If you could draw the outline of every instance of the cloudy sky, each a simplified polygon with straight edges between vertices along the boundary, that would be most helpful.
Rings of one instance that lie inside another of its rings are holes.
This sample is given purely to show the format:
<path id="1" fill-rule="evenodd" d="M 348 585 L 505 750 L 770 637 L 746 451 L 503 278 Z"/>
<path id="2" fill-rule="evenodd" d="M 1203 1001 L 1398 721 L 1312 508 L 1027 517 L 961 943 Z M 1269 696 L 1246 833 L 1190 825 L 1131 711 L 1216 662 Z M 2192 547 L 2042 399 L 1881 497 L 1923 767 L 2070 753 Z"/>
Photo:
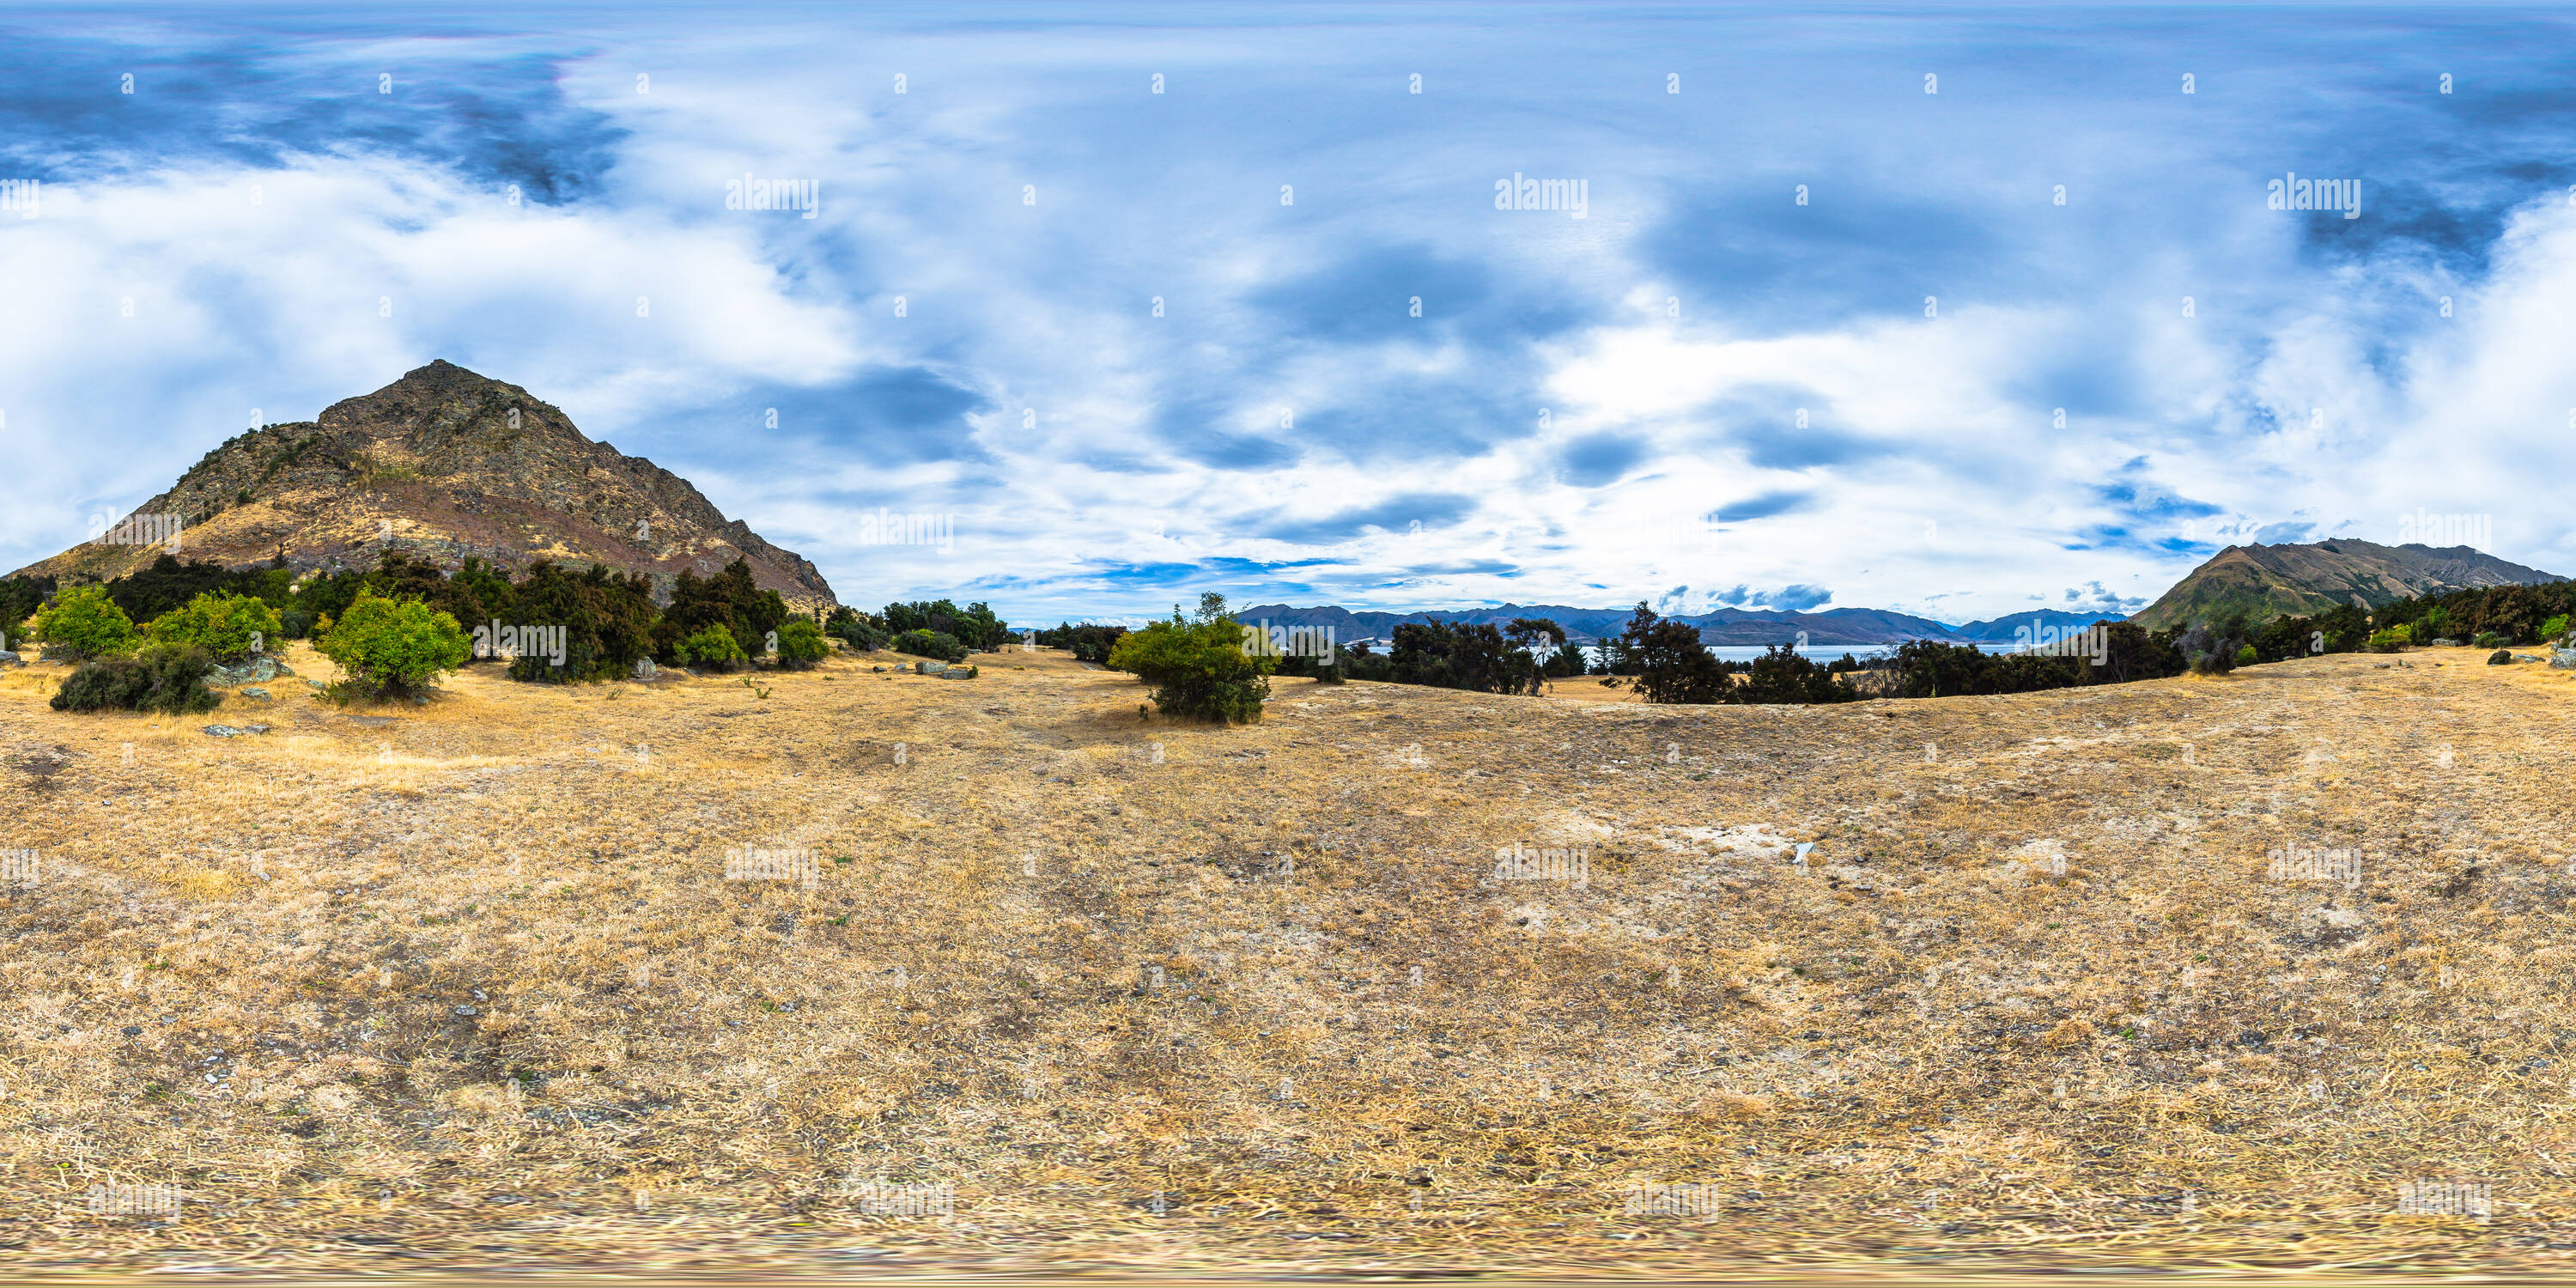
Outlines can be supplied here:
<path id="1" fill-rule="evenodd" d="M 530 389 L 598 438 L 690 477 L 721 509 L 817 562 L 847 602 L 954 593 L 1022 621 L 1147 614 L 1211 588 L 1251 601 L 1413 608 L 1519 603 L 1889 607 L 1955 622 L 2036 607 L 2134 610 L 2228 542 L 2408 538 L 2448 514 L 2506 559 L 2576 574 L 2565 481 L 2576 469 L 2576 27 L 2565 10 L 1568 7 L 1533 5 L 921 6 L 473 8 L 0 10 L 0 179 L 39 181 L 35 207 L 0 212 L 0 569 L 79 541 L 93 513 L 135 506 L 253 418 L 300 420 L 439 356 Z M 2360 213 L 2270 209 L 2268 180 L 2350 180 Z M 1497 183 L 1575 180 L 1582 210 L 1497 209 Z M 878 509 L 952 522 L 951 548 L 879 544 Z M 727 209 L 743 180 L 812 185 L 811 210 Z"/>

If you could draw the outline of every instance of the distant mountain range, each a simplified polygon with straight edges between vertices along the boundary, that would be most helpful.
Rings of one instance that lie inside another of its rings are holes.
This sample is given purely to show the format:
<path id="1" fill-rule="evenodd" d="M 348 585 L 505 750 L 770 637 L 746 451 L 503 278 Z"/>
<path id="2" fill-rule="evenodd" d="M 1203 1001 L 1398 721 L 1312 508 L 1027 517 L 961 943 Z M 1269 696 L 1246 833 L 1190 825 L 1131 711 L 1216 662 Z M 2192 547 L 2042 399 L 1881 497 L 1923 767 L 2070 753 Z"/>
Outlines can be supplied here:
<path id="1" fill-rule="evenodd" d="M 2466 546 L 2437 549 L 2417 543 L 2391 547 L 2358 540 L 2333 540 L 2309 544 L 2230 546 L 2208 560 L 2132 619 L 2152 630 L 2218 619 L 2241 609 L 2257 622 L 2282 614 L 2310 615 L 2348 603 L 2367 608 L 2428 593 L 2511 584 L 2535 584 L 2566 581 L 2565 577 L 2518 565 Z"/>
<path id="2" fill-rule="evenodd" d="M 1954 643 L 2011 643 L 2018 628 L 2042 627 L 2062 631 L 2120 619 L 2114 614 L 2080 614 L 2037 609 L 1959 626 L 1886 610 L 1841 608 L 1809 613 L 1726 608 L 1699 615 L 1683 615 L 1672 618 L 1699 628 L 1704 643 L 1720 646 L 1762 646 L 1795 642 L 1803 631 L 1810 645 L 1870 647 L 1923 639 Z M 1400 613 L 1325 606 L 1302 608 L 1275 603 L 1234 610 L 1239 620 L 1285 626 L 1333 627 L 1336 639 L 1391 638 L 1395 625 L 1440 623 L 1502 626 L 1517 618 L 1542 618 L 1559 624 L 1573 643 L 1586 644 L 1618 635 L 1634 610 L 1543 605 Z"/>
<path id="3" fill-rule="evenodd" d="M 2241 607 L 2258 622 L 2280 614 L 2311 614 L 2346 603 L 2369 607 L 2422 594 L 2495 585 L 2557 582 L 2569 579 L 2506 561 L 2465 546 L 2441 549 L 2415 544 L 2392 547 L 2353 539 L 2300 545 L 2228 547 L 2189 574 L 2150 607 L 2128 619 L 2154 631 L 2219 618 Z M 2041 632 L 2061 633 L 2122 619 L 2118 614 L 2032 610 L 1956 625 L 1886 610 L 1839 608 L 1807 613 L 1726 608 L 1672 619 L 1698 627 L 1704 643 L 1715 646 L 1762 646 L 1795 642 L 1801 633 L 1814 646 L 1884 646 L 1919 639 L 1965 644 L 2008 644 Z M 1401 623 L 1505 624 L 1518 617 L 1544 618 L 1560 625 L 1573 643 L 1586 644 L 1617 636 L 1634 610 L 1540 605 L 1406 613 L 1268 604 L 1237 610 L 1238 619 L 1280 626 L 1331 626 L 1339 639 L 1389 638 Z"/>

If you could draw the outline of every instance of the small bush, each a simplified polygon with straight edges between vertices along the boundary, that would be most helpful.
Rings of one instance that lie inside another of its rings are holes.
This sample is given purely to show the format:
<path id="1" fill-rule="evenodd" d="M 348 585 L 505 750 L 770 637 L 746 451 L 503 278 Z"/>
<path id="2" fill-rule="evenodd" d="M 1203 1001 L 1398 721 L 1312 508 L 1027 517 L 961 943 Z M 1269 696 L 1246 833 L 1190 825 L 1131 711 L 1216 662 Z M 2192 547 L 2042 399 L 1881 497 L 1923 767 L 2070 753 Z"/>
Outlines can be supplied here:
<path id="1" fill-rule="evenodd" d="M 279 615 L 263 600 L 235 594 L 211 592 L 199 594 L 183 607 L 171 611 L 152 621 L 146 629 L 155 642 L 200 648 L 219 662 L 239 662 L 285 638 Z"/>
<path id="2" fill-rule="evenodd" d="M 2394 653 L 2400 651 L 2411 641 L 2408 627 L 2401 625 L 2376 632 L 2370 635 L 2367 642 L 2368 651 L 2378 653 Z"/>
<path id="3" fill-rule="evenodd" d="M 397 602 L 362 592 L 339 619 L 314 641 L 318 651 L 339 665 L 348 676 L 349 692 L 361 696 L 414 697 L 425 691 L 439 674 L 459 669 L 471 655 L 470 639 L 451 615 L 431 609 L 417 601 Z"/>
<path id="4" fill-rule="evenodd" d="M 137 643 L 134 625 L 123 609 L 111 601 L 104 586 L 78 586 L 61 591 L 52 603 L 37 611 L 31 625 L 38 637 L 79 661 L 125 653 Z"/>
<path id="5" fill-rule="evenodd" d="M 2554 644 L 2564 639 L 2570 629 L 2570 614 L 2559 614 L 2546 619 L 2540 630 L 2541 641 Z"/>
<path id="6" fill-rule="evenodd" d="M 749 658 L 728 627 L 711 623 L 676 643 L 673 652 L 680 665 L 719 671 L 728 671 L 746 662 Z"/>
<path id="7" fill-rule="evenodd" d="M 1204 596 L 1197 620 L 1184 620 L 1176 610 L 1172 620 L 1153 623 L 1122 638 L 1110 653 L 1108 666 L 1138 675 L 1141 681 L 1157 686 L 1152 696 L 1155 707 L 1166 715 L 1238 723 L 1258 721 L 1268 694 L 1272 658 L 1248 656 L 1242 649 L 1242 630 L 1234 618 L 1224 612 L 1221 596 Z"/>
<path id="8" fill-rule="evenodd" d="M 2241 646 L 2236 652 L 2234 658 L 2234 665 L 2238 667 L 2250 666 L 2256 664 L 2258 660 L 2258 656 L 2254 646 L 2250 645 Z"/>
<path id="9" fill-rule="evenodd" d="M 962 642 L 942 632 L 916 628 L 902 633 L 894 638 L 891 647 L 898 652 L 953 663 L 965 661 L 968 651 Z"/>
<path id="10" fill-rule="evenodd" d="M 2494 649 L 2502 647 L 2510 642 L 2498 633 L 2491 630 L 2476 634 L 2470 642 L 2472 647 L 2488 649 Z"/>
<path id="11" fill-rule="evenodd" d="M 777 662 L 784 668 L 801 670 L 810 668 L 830 655 L 830 646 L 820 627 L 806 618 L 792 618 L 781 625 L 778 631 Z"/>
<path id="12" fill-rule="evenodd" d="M 205 679 L 216 663 L 204 650 L 182 645 L 156 644 L 145 648 L 138 657 L 104 657 L 84 664 L 65 680 L 50 702 L 53 710 L 82 712 L 115 709 L 183 715 L 213 710 L 222 700 L 205 686 Z"/>

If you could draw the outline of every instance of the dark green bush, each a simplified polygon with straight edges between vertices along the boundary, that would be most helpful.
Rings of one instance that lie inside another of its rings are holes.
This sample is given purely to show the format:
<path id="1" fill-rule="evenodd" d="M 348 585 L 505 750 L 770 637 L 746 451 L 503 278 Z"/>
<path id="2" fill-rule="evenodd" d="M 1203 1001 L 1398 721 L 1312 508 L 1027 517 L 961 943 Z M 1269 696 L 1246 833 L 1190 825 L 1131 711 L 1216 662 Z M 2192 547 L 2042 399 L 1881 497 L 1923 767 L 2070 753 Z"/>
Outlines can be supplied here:
<path id="1" fill-rule="evenodd" d="M 846 606 L 834 608 L 822 625 L 822 631 L 825 635 L 842 640 L 855 650 L 873 653 L 886 647 L 892 635 L 881 620 L 858 612 Z"/>
<path id="2" fill-rule="evenodd" d="M 160 644 L 146 647 L 133 657 L 104 657 L 84 664 L 64 681 L 50 702 L 53 710 L 82 712 L 115 709 L 183 715 L 213 710 L 223 699 L 208 689 L 204 681 L 216 664 L 202 649 L 179 645 Z"/>
<path id="3" fill-rule="evenodd" d="M 891 646 L 897 652 L 954 663 L 964 661 L 969 651 L 961 641 L 944 633 L 917 628 L 904 631 L 895 637 Z"/>
<path id="4" fill-rule="evenodd" d="M 1129 631 L 1123 626 L 1086 623 L 1081 625 L 1063 624 L 1051 630 L 1037 631 L 1035 641 L 1039 646 L 1067 648 L 1076 660 L 1098 664 L 1105 664 L 1111 651 Z"/>

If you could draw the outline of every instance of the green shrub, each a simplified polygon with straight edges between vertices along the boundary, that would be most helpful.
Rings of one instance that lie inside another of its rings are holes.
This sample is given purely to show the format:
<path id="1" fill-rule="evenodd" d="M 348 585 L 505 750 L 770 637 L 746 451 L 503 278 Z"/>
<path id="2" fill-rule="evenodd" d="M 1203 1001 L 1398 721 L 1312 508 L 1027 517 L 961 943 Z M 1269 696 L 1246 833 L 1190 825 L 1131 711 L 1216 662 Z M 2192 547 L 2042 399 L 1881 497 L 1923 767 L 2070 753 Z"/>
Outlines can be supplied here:
<path id="1" fill-rule="evenodd" d="M 780 666 L 790 669 L 809 669 L 830 655 L 830 646 L 819 626 L 806 618 L 793 618 L 780 625 L 777 634 L 777 660 Z"/>
<path id="2" fill-rule="evenodd" d="M 1268 694 L 1273 658 L 1248 656 L 1242 649 L 1242 630 L 1234 618 L 1225 612 L 1222 596 L 1203 594 L 1198 617 L 1185 620 L 1177 610 L 1168 622 L 1156 622 L 1121 639 L 1109 655 L 1109 667 L 1137 674 L 1142 681 L 1156 686 L 1152 702 L 1164 715 L 1238 723 L 1258 721 Z"/>
<path id="3" fill-rule="evenodd" d="M 891 647 L 898 652 L 952 663 L 964 661 L 969 651 L 961 641 L 942 632 L 916 628 L 905 631 L 894 638 Z"/>
<path id="4" fill-rule="evenodd" d="M 719 671 L 729 671 L 745 663 L 749 657 L 730 630 L 722 625 L 711 624 L 677 642 L 672 651 L 680 665 Z"/>
<path id="5" fill-rule="evenodd" d="M 2502 648 L 2508 641 L 2498 633 L 2493 631 L 2485 631 L 2477 634 L 2471 641 L 2472 647 L 2490 649 Z"/>
<path id="6" fill-rule="evenodd" d="M 886 647 L 892 635 L 880 620 L 844 606 L 834 608 L 821 627 L 825 635 L 842 640 L 858 651 L 874 652 Z"/>
<path id="7" fill-rule="evenodd" d="M 2548 618 L 2540 628 L 2541 641 L 2554 644 L 2563 639 L 2570 628 L 2570 615 L 2562 613 Z"/>
<path id="8" fill-rule="evenodd" d="M 201 649 L 177 644 L 153 644 L 134 657 L 107 656 L 85 663 L 64 681 L 50 702 L 53 710 L 82 712 L 115 709 L 183 715 L 213 710 L 222 700 L 205 686 L 205 679 L 216 663 Z"/>
<path id="9" fill-rule="evenodd" d="M 130 617 L 110 599 L 105 587 L 78 586 L 61 591 L 52 603 L 37 611 L 31 626 L 43 641 L 67 653 L 77 661 L 126 653 L 136 642 L 136 633 Z"/>
<path id="10" fill-rule="evenodd" d="M 2368 637 L 2367 647 L 2371 652 L 2386 653 L 2398 652 L 2410 642 L 2410 632 L 2408 626 L 2400 625 L 2375 632 Z"/>
<path id="11" fill-rule="evenodd" d="M 317 650 L 343 668 L 352 691 L 361 696 L 413 697 L 429 688 L 437 675 L 459 669 L 471 655 L 470 639 L 452 616 L 415 601 L 397 602 L 362 592 L 326 633 L 315 639 Z"/>
<path id="12" fill-rule="evenodd" d="M 2250 666 L 2257 663 L 2258 657 L 2255 648 L 2250 644 L 2239 647 L 2234 656 L 2234 665 L 2238 667 Z"/>
<path id="13" fill-rule="evenodd" d="M 285 638 L 279 615 L 261 599 L 223 592 L 201 593 L 182 607 L 161 615 L 146 628 L 154 642 L 198 647 L 219 662 L 237 662 Z"/>

